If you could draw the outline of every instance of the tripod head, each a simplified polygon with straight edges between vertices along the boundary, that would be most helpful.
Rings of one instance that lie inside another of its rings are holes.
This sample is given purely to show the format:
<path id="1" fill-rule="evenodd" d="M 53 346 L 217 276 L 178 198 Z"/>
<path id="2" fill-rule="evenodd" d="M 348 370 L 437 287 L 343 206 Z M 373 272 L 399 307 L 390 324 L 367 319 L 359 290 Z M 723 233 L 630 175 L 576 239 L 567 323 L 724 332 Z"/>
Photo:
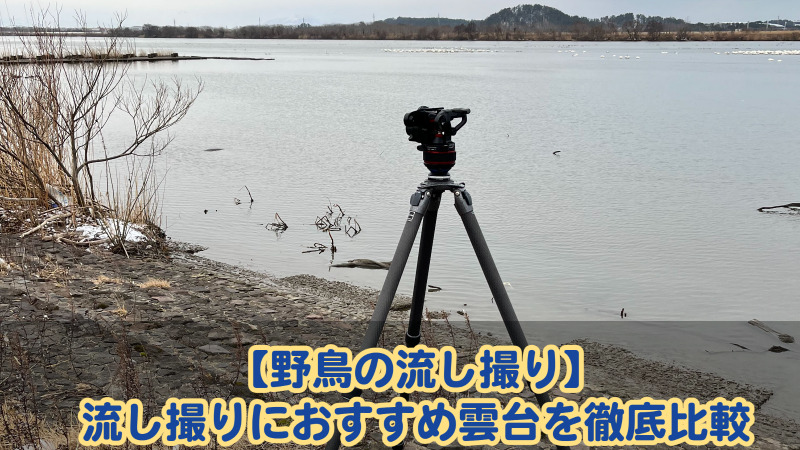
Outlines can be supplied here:
<path id="1" fill-rule="evenodd" d="M 409 140 L 420 143 L 417 149 L 423 152 L 423 160 L 425 165 L 430 171 L 432 176 L 448 176 L 450 169 L 454 166 L 456 158 L 455 144 L 451 139 L 466 123 L 470 109 L 458 108 L 453 109 L 435 108 L 430 108 L 422 106 L 416 110 L 405 114 L 404 121 Z M 462 119 L 454 127 L 451 122 L 458 118 Z"/>

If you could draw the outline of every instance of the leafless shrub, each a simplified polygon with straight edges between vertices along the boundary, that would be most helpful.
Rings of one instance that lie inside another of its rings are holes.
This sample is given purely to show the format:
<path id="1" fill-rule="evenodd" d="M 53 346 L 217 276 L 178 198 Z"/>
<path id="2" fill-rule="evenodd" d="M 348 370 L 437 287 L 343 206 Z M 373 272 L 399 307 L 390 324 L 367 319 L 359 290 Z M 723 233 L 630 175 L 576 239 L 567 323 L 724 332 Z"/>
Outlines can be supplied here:
<path id="1" fill-rule="evenodd" d="M 108 170 L 101 175 L 102 168 L 116 167 L 118 162 L 136 157 L 152 157 L 161 153 L 172 140 L 168 130 L 184 117 L 203 87 L 199 79 L 195 88 L 188 88 L 177 78 L 170 81 L 158 79 L 137 82 L 128 74 L 129 64 L 106 61 L 116 55 L 132 53 L 132 44 L 113 33 L 100 40 L 81 39 L 50 31 L 60 28 L 60 10 L 44 7 L 40 11 L 30 10 L 34 33 L 30 36 L 4 37 L 0 42 L 0 50 L 7 54 L 53 55 L 43 60 L 22 64 L 0 63 L 0 187 L 0 196 L 12 198 L 36 198 L 41 205 L 58 204 L 94 208 L 87 210 L 94 214 L 98 202 L 107 200 L 97 193 L 97 176 L 114 174 Z M 133 187 L 122 189 L 112 203 L 123 208 L 121 221 L 141 215 L 152 222 L 152 207 L 156 197 L 150 187 L 148 166 L 138 168 L 135 164 L 126 168 Z M 102 139 L 105 126 L 111 121 L 128 121 L 130 134 L 119 137 L 120 143 L 107 149 Z M 93 55 L 78 61 L 65 61 L 72 55 Z M 85 18 L 79 15 L 76 19 L 80 28 L 87 26 Z M 121 27 L 124 17 L 117 17 L 112 29 Z"/>
<path id="2" fill-rule="evenodd" d="M 128 256 L 139 249 L 138 243 L 145 246 L 155 243 L 163 245 L 164 237 L 158 226 L 161 222 L 160 201 L 160 183 L 157 179 L 154 168 L 155 157 L 151 155 L 146 157 L 127 159 L 123 168 L 112 168 L 110 164 L 105 165 L 105 173 L 106 189 L 102 200 L 109 208 L 98 208 L 99 224 L 108 237 L 109 245 L 112 251 Z"/>

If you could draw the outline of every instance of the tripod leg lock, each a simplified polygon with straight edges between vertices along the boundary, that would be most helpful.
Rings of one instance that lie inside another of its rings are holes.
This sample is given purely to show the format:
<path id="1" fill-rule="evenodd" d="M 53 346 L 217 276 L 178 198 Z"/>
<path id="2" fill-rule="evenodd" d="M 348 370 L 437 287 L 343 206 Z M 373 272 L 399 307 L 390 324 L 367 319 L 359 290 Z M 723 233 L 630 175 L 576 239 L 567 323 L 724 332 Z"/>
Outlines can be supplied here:
<path id="1" fill-rule="evenodd" d="M 454 191 L 455 207 L 460 216 L 470 213 L 474 211 L 472 203 L 472 199 L 470 194 L 464 188 Z"/>
<path id="2" fill-rule="evenodd" d="M 430 192 L 416 191 L 411 197 L 410 204 L 411 204 L 408 221 L 410 221 L 415 213 L 423 215 L 426 213 L 431 201 L 431 196 Z"/>
<path id="3" fill-rule="evenodd" d="M 421 341 L 421 334 L 415 335 L 417 336 L 412 336 L 407 332 L 405 336 L 405 343 L 406 347 L 412 348 L 417 346 Z"/>

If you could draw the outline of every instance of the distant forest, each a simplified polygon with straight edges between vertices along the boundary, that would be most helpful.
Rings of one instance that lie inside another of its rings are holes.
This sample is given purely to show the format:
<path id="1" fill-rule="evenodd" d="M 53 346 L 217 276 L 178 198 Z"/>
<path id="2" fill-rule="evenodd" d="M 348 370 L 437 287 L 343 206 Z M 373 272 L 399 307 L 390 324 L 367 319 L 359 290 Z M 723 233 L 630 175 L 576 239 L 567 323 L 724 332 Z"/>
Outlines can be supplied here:
<path id="1" fill-rule="evenodd" d="M 483 20 L 471 20 L 440 18 L 417 18 L 401 17 L 368 23 L 340 24 L 313 26 L 305 23 L 296 26 L 282 25 L 244 26 L 236 28 L 180 26 L 160 26 L 149 24 L 143 26 L 92 30 L 68 30 L 73 33 L 110 34 L 125 37 L 156 38 L 229 38 L 252 39 L 359 39 L 380 40 L 384 39 L 407 40 L 535 40 L 622 41 L 749 40 L 800 40 L 800 23 L 792 20 L 757 21 L 746 23 L 692 23 L 672 17 L 647 16 L 630 13 L 593 19 L 568 15 L 557 9 L 539 4 L 526 4 L 500 10 Z M 6 29 L 2 32 L 25 33 L 25 29 Z"/>

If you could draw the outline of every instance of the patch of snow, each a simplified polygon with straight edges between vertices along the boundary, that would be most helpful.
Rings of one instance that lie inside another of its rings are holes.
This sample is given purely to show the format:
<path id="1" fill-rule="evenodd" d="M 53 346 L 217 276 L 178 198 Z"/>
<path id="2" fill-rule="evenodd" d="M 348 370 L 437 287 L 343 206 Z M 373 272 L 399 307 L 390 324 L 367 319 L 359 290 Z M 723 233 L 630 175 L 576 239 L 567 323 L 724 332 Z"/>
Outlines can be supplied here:
<path id="1" fill-rule="evenodd" d="M 125 241 L 134 243 L 147 241 L 147 238 L 137 226 L 117 219 L 110 219 L 106 221 L 107 225 L 106 229 L 113 234 L 120 232 L 125 232 Z M 106 232 L 103 227 L 96 225 L 84 225 L 76 228 L 77 231 L 82 233 L 82 237 L 86 240 L 100 240 L 109 239 L 109 236 Z"/>

